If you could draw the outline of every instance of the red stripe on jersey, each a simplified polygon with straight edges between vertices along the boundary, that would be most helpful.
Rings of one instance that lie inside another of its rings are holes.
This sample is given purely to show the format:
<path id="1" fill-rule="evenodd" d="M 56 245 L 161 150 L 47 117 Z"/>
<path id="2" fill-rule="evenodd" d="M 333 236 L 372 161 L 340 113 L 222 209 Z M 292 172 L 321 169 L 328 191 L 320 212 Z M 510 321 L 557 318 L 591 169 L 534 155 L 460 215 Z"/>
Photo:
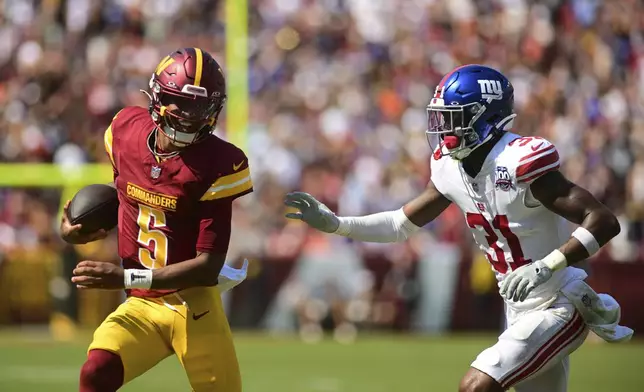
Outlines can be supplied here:
<path id="1" fill-rule="evenodd" d="M 585 323 L 577 310 L 572 319 L 559 331 L 551 338 L 543 344 L 536 353 L 525 363 L 517 369 L 500 380 L 501 385 L 505 390 L 540 370 L 544 365 L 571 343 L 575 341 L 585 330 Z"/>
<path id="2" fill-rule="evenodd" d="M 551 145 L 548 147 L 532 153 L 521 158 L 519 162 L 522 162 L 527 160 L 533 157 L 546 152 L 547 151 L 553 150 L 555 149 L 555 145 Z"/>
<path id="3" fill-rule="evenodd" d="M 536 179 L 537 178 L 544 175 L 545 174 L 550 172 L 559 170 L 560 166 L 558 163 L 557 165 L 535 174 L 529 177 L 524 178 L 520 180 L 517 181 L 520 183 L 526 183 Z"/>
<path id="4" fill-rule="evenodd" d="M 554 164 L 559 161 L 559 156 L 557 150 L 553 150 L 549 153 L 532 161 L 523 164 L 519 166 L 516 171 L 516 178 L 519 179 L 527 175 L 530 175 L 535 172 L 546 167 Z"/>

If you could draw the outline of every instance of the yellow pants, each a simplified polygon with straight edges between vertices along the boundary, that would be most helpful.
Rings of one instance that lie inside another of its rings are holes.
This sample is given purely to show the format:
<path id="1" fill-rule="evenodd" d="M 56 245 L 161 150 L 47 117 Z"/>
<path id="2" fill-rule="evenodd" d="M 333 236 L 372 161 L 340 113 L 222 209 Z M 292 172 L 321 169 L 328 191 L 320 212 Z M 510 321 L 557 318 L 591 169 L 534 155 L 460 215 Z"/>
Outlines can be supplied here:
<path id="1" fill-rule="evenodd" d="M 105 320 L 94 333 L 94 338 L 88 350 L 99 349 L 114 352 L 121 357 L 124 367 L 124 384 L 142 374 L 173 353 L 177 355 L 195 392 L 241 392 L 241 377 L 229 325 L 224 311 L 219 292 L 215 287 L 201 287 L 183 290 L 177 295 L 171 294 L 161 298 L 144 298 L 130 297 L 111 314 Z"/>

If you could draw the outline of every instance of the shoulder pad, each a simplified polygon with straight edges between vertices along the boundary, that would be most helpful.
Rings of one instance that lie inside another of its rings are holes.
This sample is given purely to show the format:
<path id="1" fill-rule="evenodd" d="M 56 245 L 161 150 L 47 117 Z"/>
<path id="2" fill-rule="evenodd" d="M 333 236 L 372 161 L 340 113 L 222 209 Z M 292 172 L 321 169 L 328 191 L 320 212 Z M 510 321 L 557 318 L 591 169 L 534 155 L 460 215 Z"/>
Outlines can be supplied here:
<path id="1" fill-rule="evenodd" d="M 504 160 L 510 167 L 514 168 L 515 177 L 518 184 L 528 184 L 535 180 L 546 173 L 558 170 L 560 166 L 560 160 L 558 152 L 555 146 L 546 139 L 539 137 L 520 137 L 509 142 L 504 152 Z"/>
<path id="2" fill-rule="evenodd" d="M 132 134 L 131 130 L 138 124 L 143 125 L 138 129 L 144 129 L 148 126 L 142 121 L 151 121 L 148 111 L 140 107 L 130 106 L 122 109 L 114 116 L 109 126 L 104 133 L 104 146 L 106 151 L 116 173 L 117 172 L 118 160 L 118 151 L 123 139 Z"/>
<path id="3" fill-rule="evenodd" d="M 113 134 L 116 135 L 124 132 L 128 132 L 131 126 L 141 122 L 142 120 L 151 122 L 152 121 L 148 111 L 143 108 L 135 106 L 130 106 L 124 108 L 117 113 L 114 117 L 111 125 Z"/>
<path id="4" fill-rule="evenodd" d="M 210 157 L 216 157 L 214 161 L 208 163 L 209 168 L 208 170 L 212 175 L 206 177 L 210 178 L 211 184 L 209 188 L 202 197 L 201 201 L 213 200 L 229 198 L 236 198 L 245 194 L 252 192 L 253 185 L 251 179 L 248 158 L 242 150 L 232 144 L 214 136 L 203 142 L 203 146 L 211 151 L 205 156 Z M 212 151 L 217 151 L 216 155 Z"/>

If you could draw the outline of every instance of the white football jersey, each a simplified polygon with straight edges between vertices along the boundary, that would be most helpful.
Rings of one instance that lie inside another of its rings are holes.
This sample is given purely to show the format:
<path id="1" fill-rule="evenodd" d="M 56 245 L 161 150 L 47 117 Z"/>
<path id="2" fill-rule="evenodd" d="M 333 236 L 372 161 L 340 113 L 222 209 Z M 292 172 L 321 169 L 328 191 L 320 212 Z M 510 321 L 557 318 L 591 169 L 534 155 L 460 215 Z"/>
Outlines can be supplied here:
<path id="1" fill-rule="evenodd" d="M 475 178 L 471 178 L 464 170 L 460 162 L 448 156 L 443 156 L 438 148 L 431 159 L 431 180 L 439 192 L 458 206 L 462 211 L 478 246 L 485 253 L 500 283 L 506 274 L 519 267 L 542 258 L 568 240 L 571 231 L 566 230 L 560 217 L 541 205 L 531 194 L 530 186 L 533 181 L 548 172 L 558 170 L 560 165 L 559 156 L 555 146 L 541 137 L 522 137 L 508 131 L 491 150 Z M 555 273 L 549 281 L 535 289 L 523 303 L 510 305 L 518 309 L 531 308 L 552 299 L 559 289 L 571 280 L 585 274 L 582 270 L 569 267 Z"/>

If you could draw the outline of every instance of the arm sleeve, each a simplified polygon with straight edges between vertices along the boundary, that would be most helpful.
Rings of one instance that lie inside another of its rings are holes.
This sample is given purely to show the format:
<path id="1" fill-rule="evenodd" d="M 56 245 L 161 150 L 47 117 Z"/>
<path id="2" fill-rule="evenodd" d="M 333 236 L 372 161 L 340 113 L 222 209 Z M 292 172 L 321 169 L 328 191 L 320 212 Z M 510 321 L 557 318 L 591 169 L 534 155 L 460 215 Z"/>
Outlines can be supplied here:
<path id="1" fill-rule="evenodd" d="M 371 242 L 387 243 L 404 241 L 421 228 L 410 221 L 401 207 L 399 210 L 383 212 L 360 217 L 339 217 L 340 224 L 335 233 L 336 234 L 362 241 Z"/>
<path id="2" fill-rule="evenodd" d="M 201 202 L 200 209 L 201 218 L 200 219 L 200 229 L 196 247 L 197 252 L 216 253 L 226 253 L 228 249 L 231 233 L 232 205 L 232 199 L 227 200 Z"/>

